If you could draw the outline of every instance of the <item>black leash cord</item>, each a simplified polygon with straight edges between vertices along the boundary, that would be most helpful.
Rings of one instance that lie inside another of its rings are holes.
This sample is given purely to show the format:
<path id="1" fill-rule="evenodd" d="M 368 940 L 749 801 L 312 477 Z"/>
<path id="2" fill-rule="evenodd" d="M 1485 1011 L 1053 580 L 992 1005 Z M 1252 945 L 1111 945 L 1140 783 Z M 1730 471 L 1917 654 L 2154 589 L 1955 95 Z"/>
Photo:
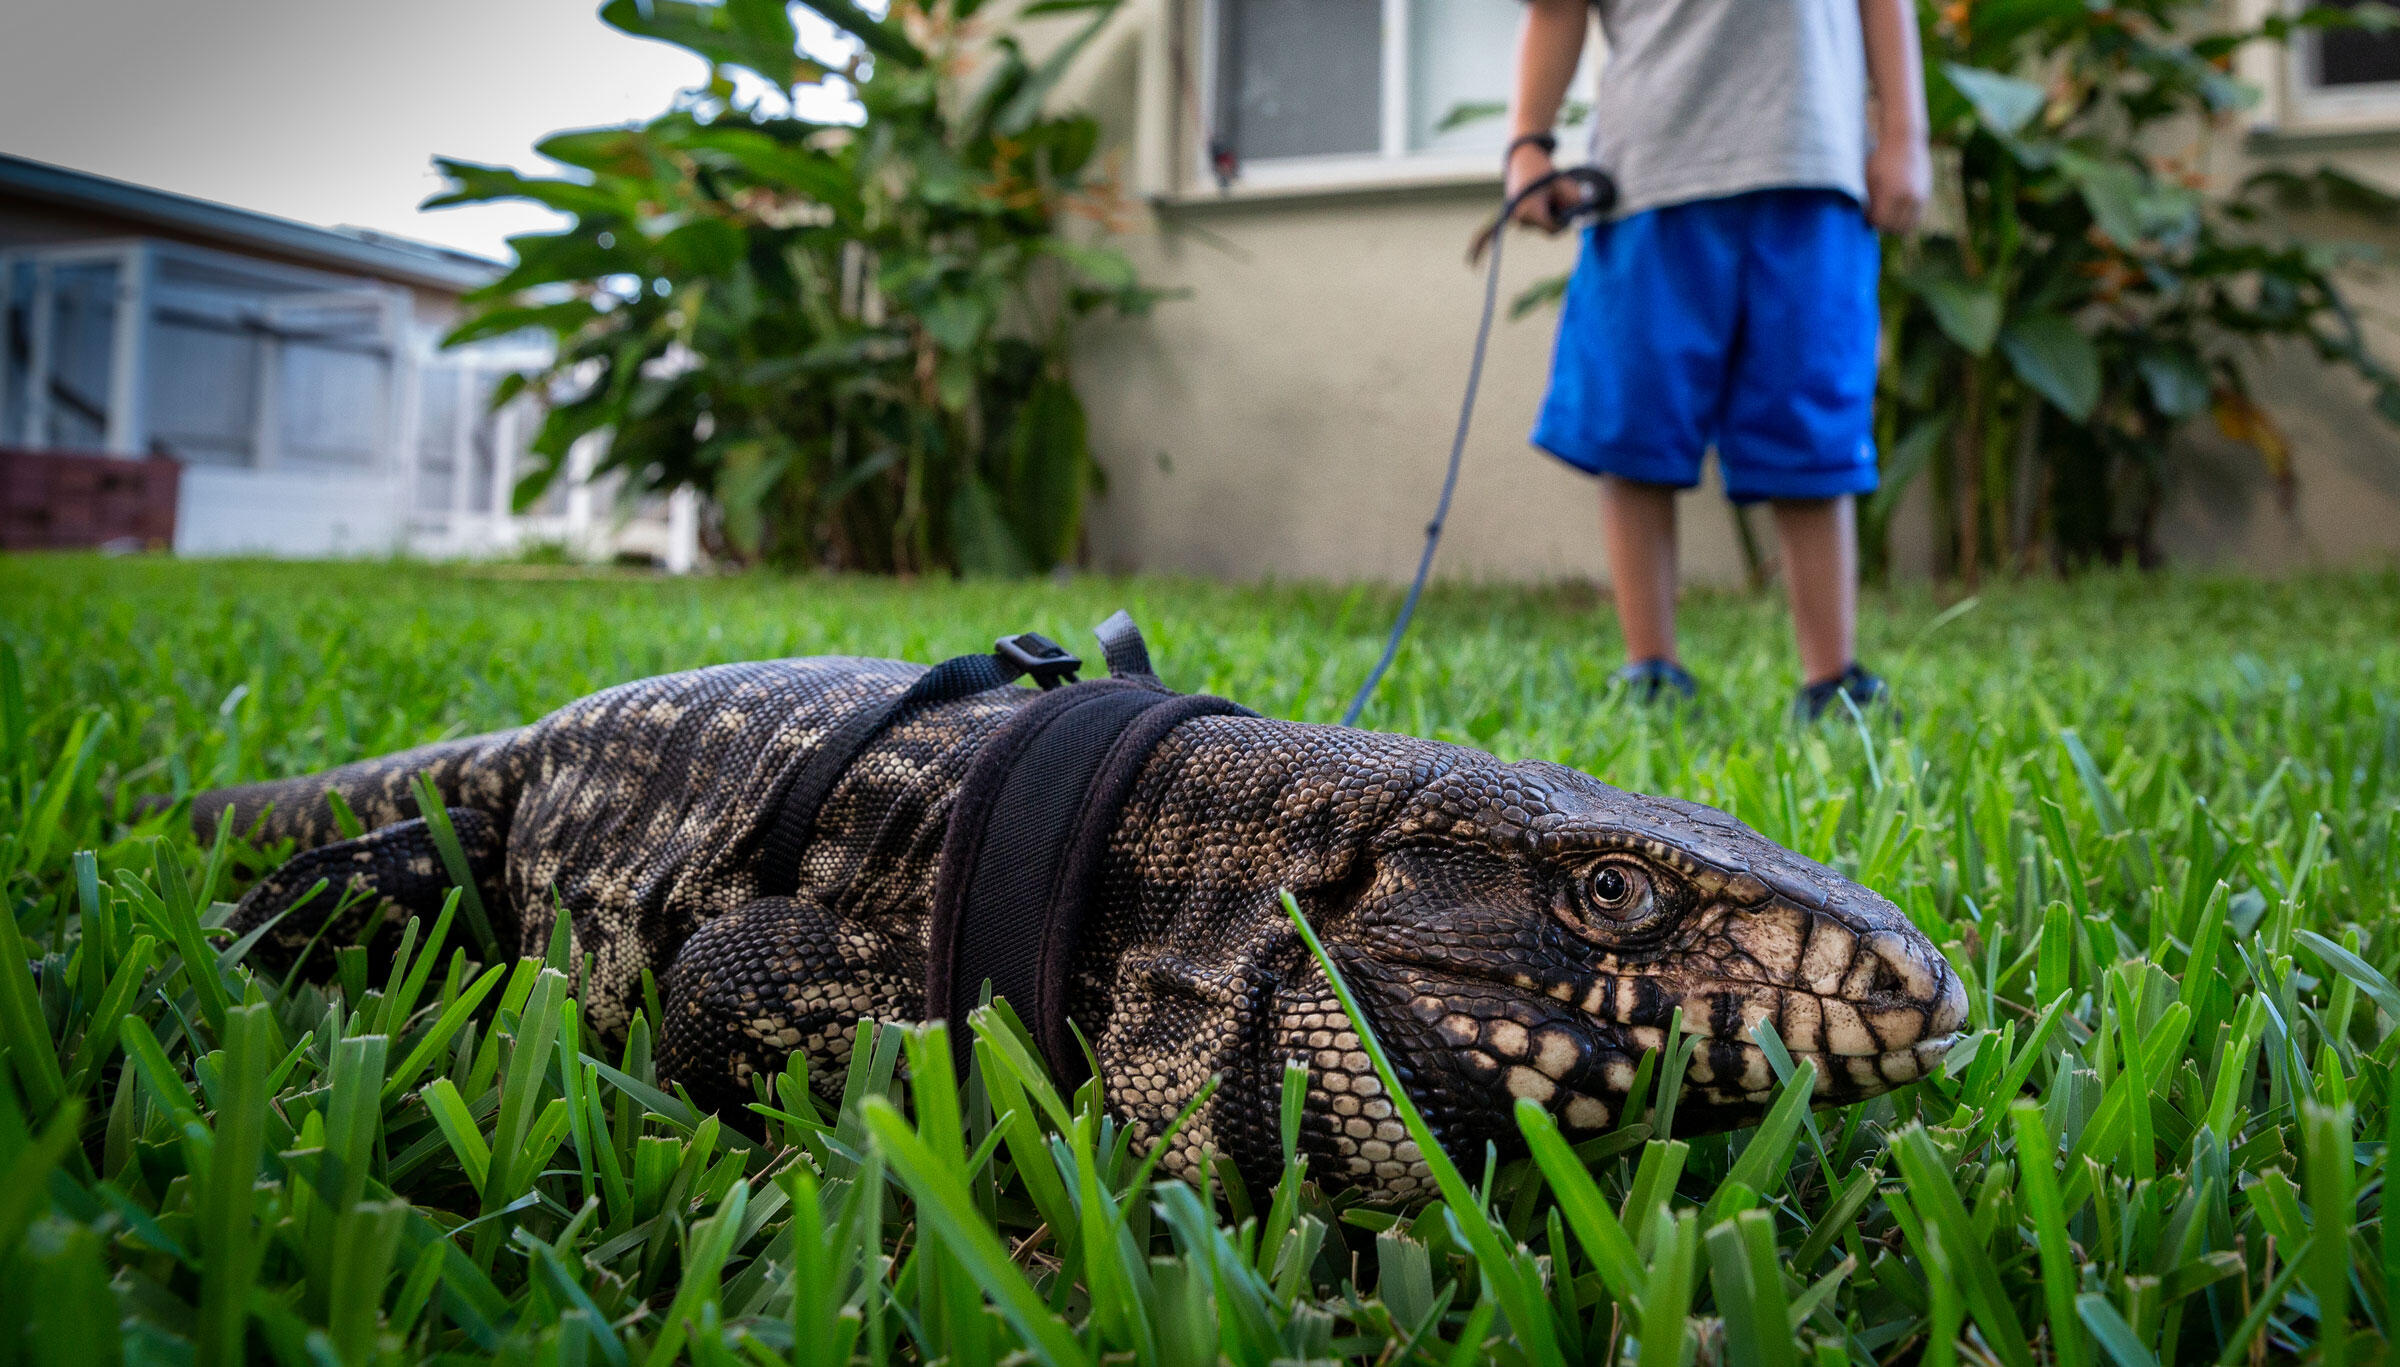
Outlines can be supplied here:
<path id="1" fill-rule="evenodd" d="M 1546 172 L 1509 197 L 1480 241 L 1488 244 L 1490 254 L 1478 327 L 1443 484 L 1432 520 L 1428 523 L 1420 561 L 1380 657 L 1349 704 L 1339 724 L 1352 726 L 1395 658 L 1415 612 L 1436 555 L 1460 473 L 1495 313 L 1503 246 L 1508 225 L 1523 202 L 1562 180 L 1572 180 L 1585 187 L 1585 201 L 1568 219 L 1604 212 L 1615 203 L 1615 186 L 1605 173 L 1593 167 L 1574 167 Z"/>

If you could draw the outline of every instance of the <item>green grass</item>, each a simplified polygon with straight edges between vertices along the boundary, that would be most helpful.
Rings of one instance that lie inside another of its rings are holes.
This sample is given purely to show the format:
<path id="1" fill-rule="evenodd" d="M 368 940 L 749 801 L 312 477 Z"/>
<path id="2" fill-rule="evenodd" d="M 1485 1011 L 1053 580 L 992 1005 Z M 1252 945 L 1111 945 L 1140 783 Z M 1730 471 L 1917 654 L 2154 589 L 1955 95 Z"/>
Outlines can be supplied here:
<path id="1" fill-rule="evenodd" d="M 363 950 L 332 945 L 332 981 L 286 985 L 254 976 L 220 920 L 269 852 L 208 847 L 129 812 L 131 797 L 299 771 L 522 720 L 611 682 L 718 661 L 824 651 L 934 659 L 1027 627 L 1070 641 L 1118 605 L 1141 618 L 1170 682 L 1325 721 L 1375 656 L 1391 594 L 1156 581 L 978 584 L 578 577 L 546 569 L 0 560 L 0 1355 L 38 1361 L 369 1363 L 486 1356 L 558 1364 L 1277 1364 L 1836 1363 L 2105 1364 L 2380 1361 L 2400 1290 L 2400 1231 L 2383 1220 L 2400 1034 L 2400 576 L 2317 577 L 2278 584 L 2123 578 L 2005 588 L 1949 608 L 1920 593 L 1870 599 L 1864 655 L 1893 678 L 1907 716 L 1792 729 L 1788 632 L 1773 601 L 1708 597 L 1690 607 L 1687 650 L 1713 701 L 1698 715 L 1639 715 L 1608 699 L 1612 627 L 1586 593 L 1438 591 L 1370 720 L 1712 803 L 1889 893 L 1969 981 L 1974 1035 L 1931 1082 L 1840 1112 L 1782 1106 L 1753 1132 L 1674 1137 L 1675 1069 L 1646 1073 L 1633 1125 L 1575 1150 L 1529 1107 L 1526 1161 L 1452 1154 L 1438 1206 L 1390 1213 L 1327 1197 L 1293 1165 L 1272 1192 L 1165 1182 L 1085 1089 L 1059 1095 L 1010 1017 L 985 1013 L 963 1083 L 938 1032 L 887 1028 L 858 1053 L 834 1110 L 786 1074 L 757 1144 L 656 1089 L 647 1023 L 606 1049 L 581 1028 L 562 946 L 546 961 L 476 964 L 464 910 L 412 928 L 396 967 L 372 981 Z"/>

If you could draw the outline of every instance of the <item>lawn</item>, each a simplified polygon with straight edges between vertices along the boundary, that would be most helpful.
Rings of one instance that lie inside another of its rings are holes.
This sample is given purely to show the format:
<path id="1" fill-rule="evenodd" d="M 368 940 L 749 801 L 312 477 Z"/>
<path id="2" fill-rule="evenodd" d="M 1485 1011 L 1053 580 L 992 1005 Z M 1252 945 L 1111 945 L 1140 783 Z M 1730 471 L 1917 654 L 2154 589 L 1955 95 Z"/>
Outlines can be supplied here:
<path id="1" fill-rule="evenodd" d="M 1158 1182 L 1086 1090 L 1058 1096 L 1002 1018 L 978 1021 L 980 1067 L 961 1089 L 938 1033 L 883 1029 L 823 1114 L 787 1076 L 758 1143 L 656 1090 L 646 1023 L 608 1045 L 581 1031 L 568 978 L 539 962 L 474 964 L 458 925 L 416 926 L 386 979 L 348 948 L 327 984 L 256 978 L 216 922 L 264 857 L 130 817 L 132 797 L 294 772 L 524 720 L 605 684 L 713 662 L 814 652 L 940 658 L 1027 628 L 1073 643 L 1118 605 L 1136 612 L 1171 685 L 1221 692 L 1274 715 L 1329 721 L 1373 658 L 1395 598 L 1382 591 L 1087 579 L 963 584 L 753 577 L 678 581 L 511 566 L 261 565 L 0 557 L 0 1358 L 363 1364 L 464 1356 L 562 1364 L 931 1362 L 1501 1364 L 1892 1361 L 2099 1364 L 2377 1361 L 2400 1296 L 2400 1232 L 2382 1218 L 2400 1035 L 2400 575 L 2327 576 L 2276 583 L 2106 576 L 1945 602 L 1924 591 L 1869 597 L 1863 656 L 1892 677 L 1906 714 L 1793 728 L 1788 632 L 1772 600 L 1707 596 L 1690 605 L 1686 651 L 1711 696 L 1698 713 L 1641 714 L 1608 696 L 1613 628 L 1588 591 L 1437 591 L 1368 721 L 1712 803 L 1891 895 L 1969 982 L 1974 1034 L 1937 1078 L 1890 1096 L 1729 1136 L 1674 1136 L 1674 1081 L 1661 1077 L 1631 1124 L 1574 1154 L 1460 1155 L 1447 1203 L 1396 1212 L 1329 1197 L 1292 1169 L 1272 1192 Z"/>

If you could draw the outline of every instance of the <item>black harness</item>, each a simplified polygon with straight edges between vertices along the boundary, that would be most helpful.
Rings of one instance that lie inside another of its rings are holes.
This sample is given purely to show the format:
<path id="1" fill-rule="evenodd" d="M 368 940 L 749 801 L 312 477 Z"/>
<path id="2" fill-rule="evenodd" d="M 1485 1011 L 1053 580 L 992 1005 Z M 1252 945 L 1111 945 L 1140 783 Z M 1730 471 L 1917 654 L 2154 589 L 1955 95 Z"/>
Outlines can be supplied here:
<path id="1" fill-rule="evenodd" d="M 1013 1005 L 1062 1079 L 1082 1077 L 1084 1059 L 1066 1019 L 1068 977 L 1085 910 L 1118 816 L 1150 754 L 1180 722 L 1205 715 L 1257 715 L 1220 697 L 1173 693 L 1157 680 L 1138 627 L 1121 611 L 1096 628 L 1111 677 L 1077 682 L 1082 660 L 1033 632 L 999 639 L 992 652 L 944 660 L 897 697 L 848 717 L 794 772 L 777 802 L 757 863 L 761 887 L 767 895 L 791 894 L 820 808 L 847 767 L 878 737 L 914 714 L 1031 676 L 1043 691 L 1004 722 L 978 750 L 955 799 L 936 878 L 927 960 L 926 1012 L 949 1023 L 962 1058 L 970 1040 L 966 1017 L 983 999 L 984 986 Z"/>

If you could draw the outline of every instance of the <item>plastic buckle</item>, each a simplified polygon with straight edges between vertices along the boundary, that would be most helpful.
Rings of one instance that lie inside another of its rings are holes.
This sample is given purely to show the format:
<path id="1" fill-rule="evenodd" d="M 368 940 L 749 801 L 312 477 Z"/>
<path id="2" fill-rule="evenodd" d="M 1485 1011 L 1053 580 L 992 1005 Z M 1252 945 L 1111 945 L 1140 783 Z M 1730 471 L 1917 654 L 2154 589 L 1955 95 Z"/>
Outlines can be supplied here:
<path id="1" fill-rule="evenodd" d="M 1044 691 L 1055 688 L 1062 682 L 1075 683 L 1082 661 L 1055 642 L 1037 633 L 1027 632 L 1000 638 L 994 643 L 994 654 L 1006 665 L 1023 674 L 1031 676 Z"/>

